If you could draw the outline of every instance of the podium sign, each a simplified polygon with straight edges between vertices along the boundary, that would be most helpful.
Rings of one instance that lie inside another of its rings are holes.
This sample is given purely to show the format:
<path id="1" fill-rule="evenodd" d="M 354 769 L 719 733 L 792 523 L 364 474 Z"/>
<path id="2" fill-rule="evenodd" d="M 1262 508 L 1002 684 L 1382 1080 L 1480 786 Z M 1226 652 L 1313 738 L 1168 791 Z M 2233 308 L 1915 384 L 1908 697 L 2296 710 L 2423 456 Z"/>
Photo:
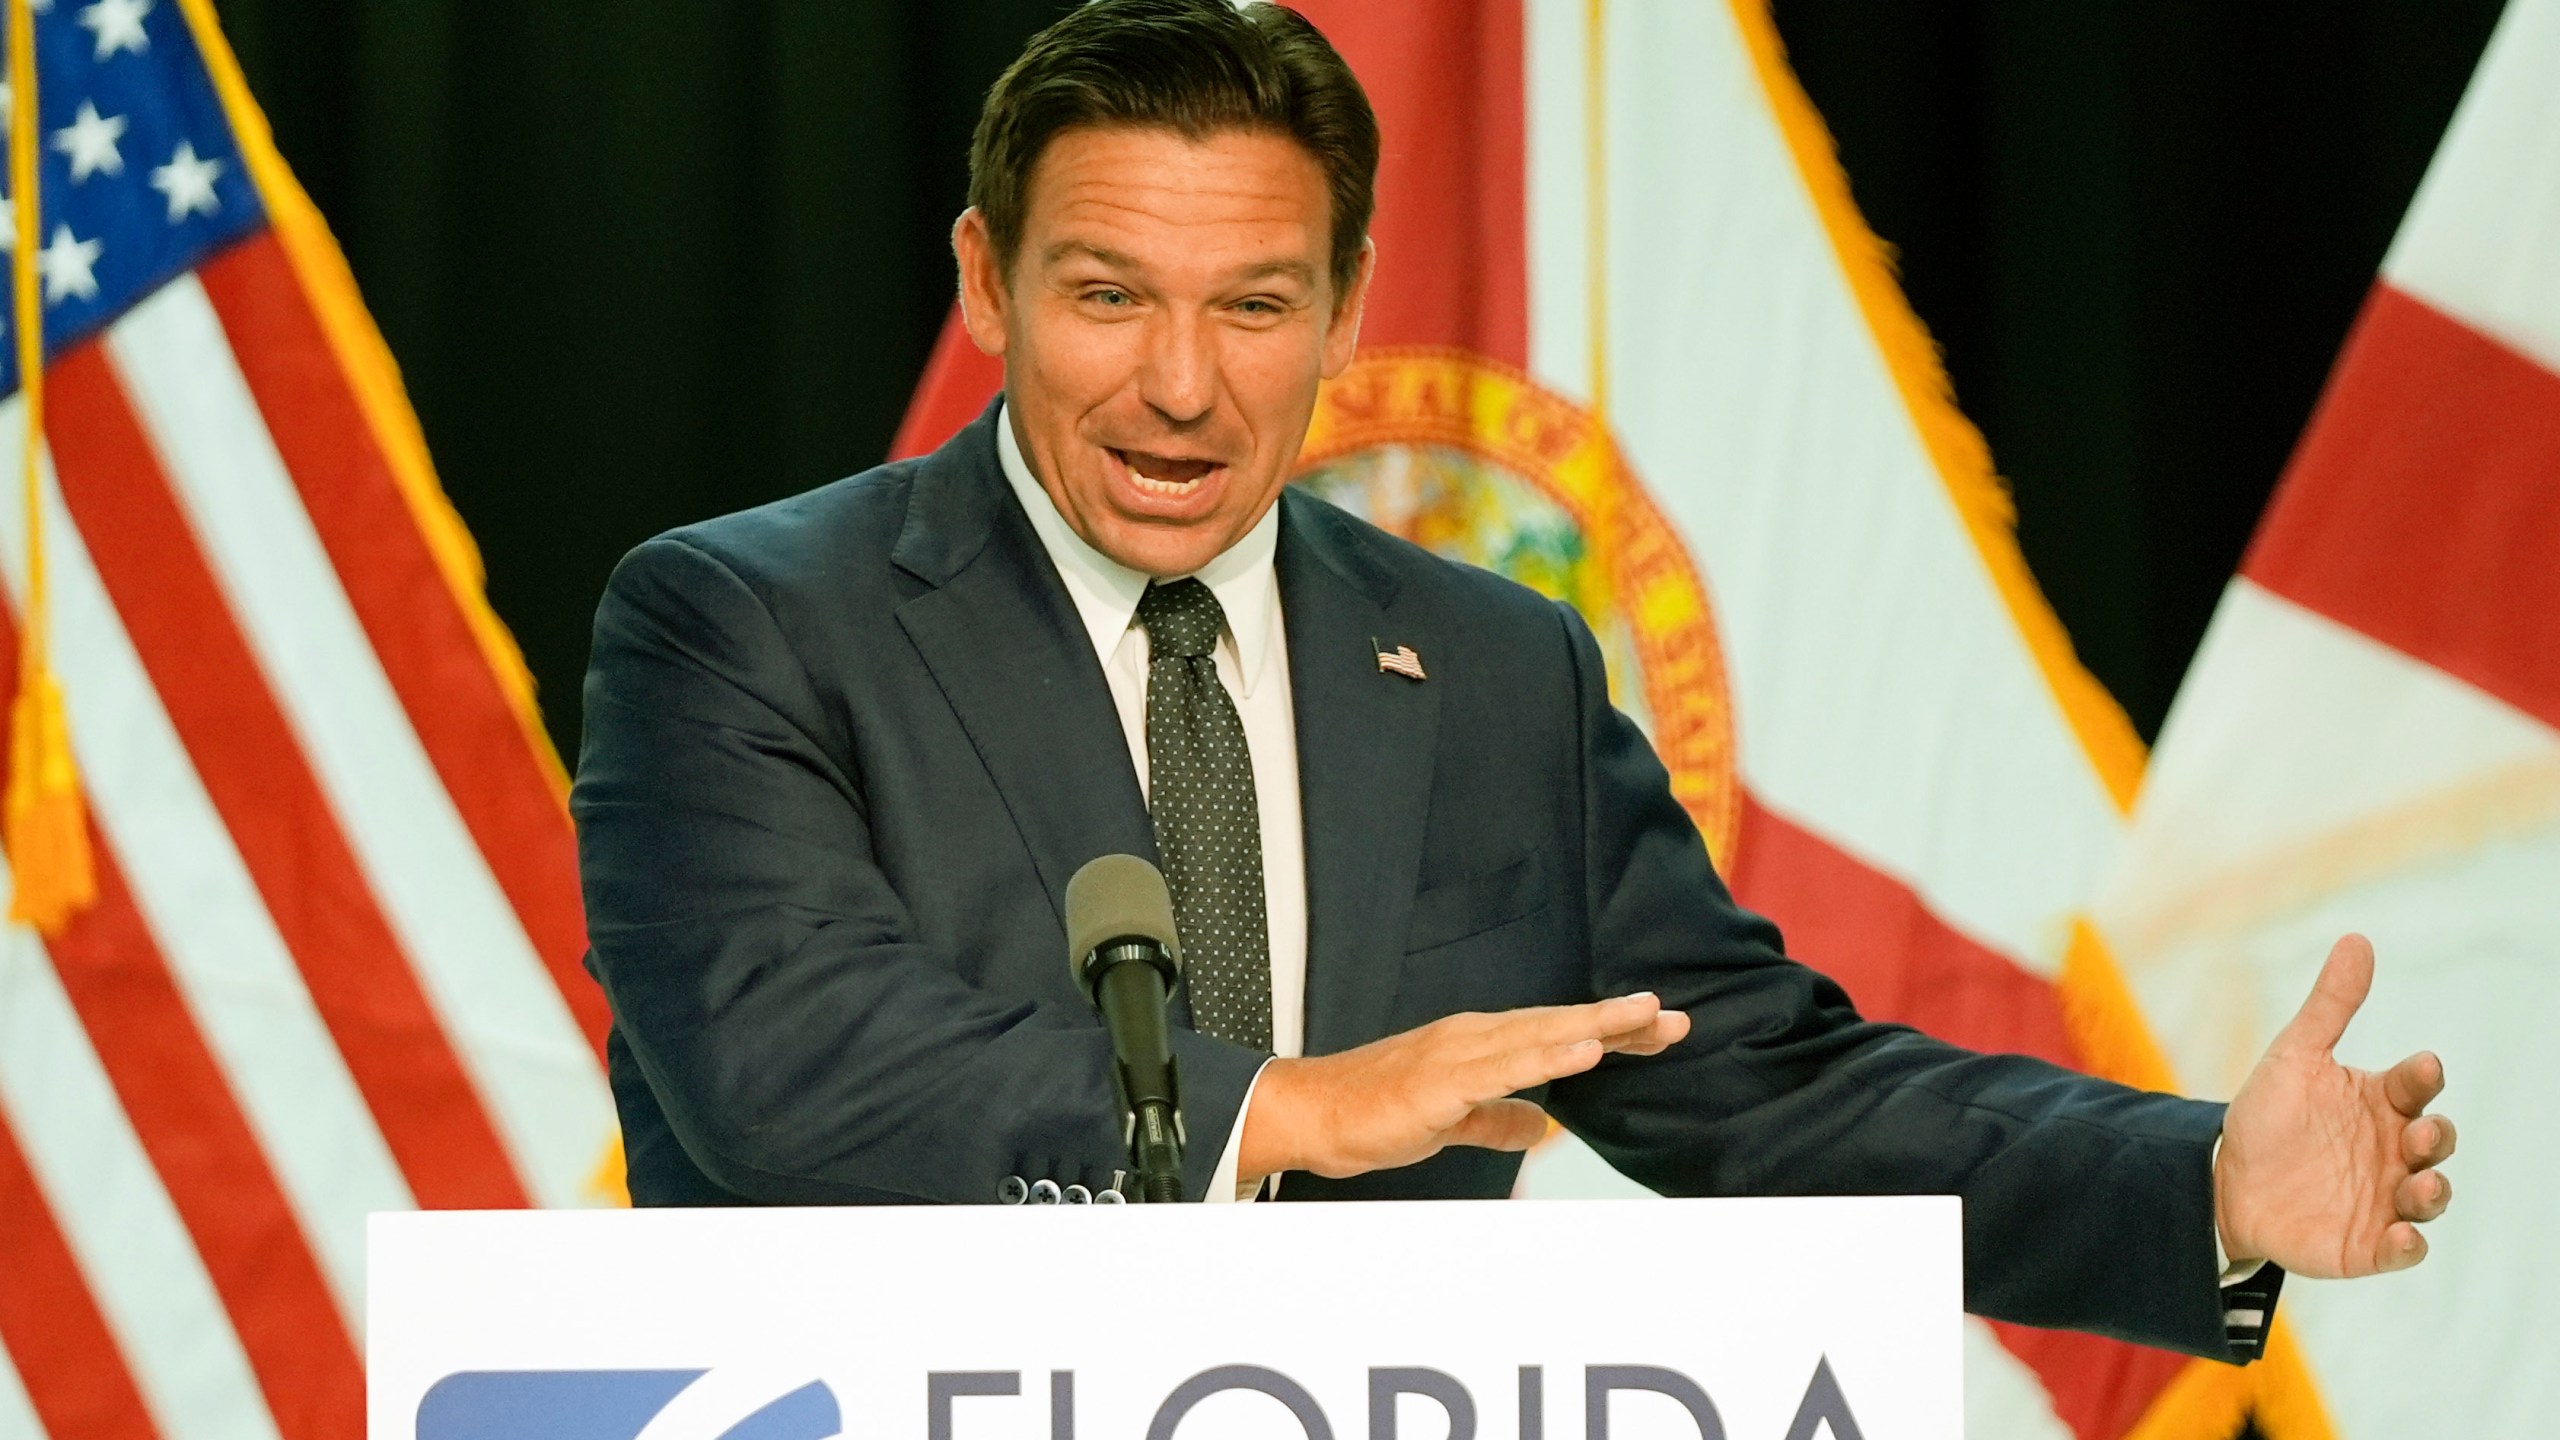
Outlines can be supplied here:
<path id="1" fill-rule="evenodd" d="M 1937 1198 L 386 1214 L 371 1220 L 368 1364 L 372 1440 L 1073 1440 L 1957 1440 L 1961 1430 L 1959 1203 Z"/>

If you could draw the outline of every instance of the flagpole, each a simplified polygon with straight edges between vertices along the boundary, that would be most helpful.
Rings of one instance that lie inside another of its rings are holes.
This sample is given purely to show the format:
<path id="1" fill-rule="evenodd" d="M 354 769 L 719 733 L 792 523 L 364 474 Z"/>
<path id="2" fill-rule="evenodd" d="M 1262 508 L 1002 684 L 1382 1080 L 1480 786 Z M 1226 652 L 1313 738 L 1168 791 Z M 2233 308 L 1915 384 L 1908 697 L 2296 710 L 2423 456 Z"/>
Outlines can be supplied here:
<path id="1" fill-rule="evenodd" d="M 1584 12 L 1585 43 L 1584 62 L 1586 296 L 1590 374 L 1589 391 L 1591 411 L 1605 425 L 1609 418 L 1609 291 L 1608 268 L 1607 32 L 1605 0 L 1586 0 Z"/>
<path id="2" fill-rule="evenodd" d="M 23 498 L 26 533 L 27 591 L 22 612 L 19 685 L 11 716 L 10 767 L 5 803 L 5 840 L 14 881 L 8 917 L 53 934 L 95 898 L 94 869 L 61 690 L 49 664 L 49 605 L 43 534 L 43 311 L 39 285 L 38 71 L 31 0 L 8 0 L 9 170 L 13 230 L 12 273 L 14 338 L 23 406 Z"/>

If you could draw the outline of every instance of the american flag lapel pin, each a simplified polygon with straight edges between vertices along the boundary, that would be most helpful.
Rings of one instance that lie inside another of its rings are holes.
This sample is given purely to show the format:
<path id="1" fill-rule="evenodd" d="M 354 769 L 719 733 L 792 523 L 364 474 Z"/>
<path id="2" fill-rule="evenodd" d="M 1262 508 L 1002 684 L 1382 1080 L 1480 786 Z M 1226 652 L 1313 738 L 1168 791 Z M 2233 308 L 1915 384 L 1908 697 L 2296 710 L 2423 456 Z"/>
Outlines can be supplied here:
<path id="1" fill-rule="evenodd" d="M 1378 644 L 1373 636 L 1372 642 L 1380 672 L 1390 672 L 1418 682 L 1427 678 L 1418 654 L 1411 646 L 1399 644 L 1391 650 Z"/>

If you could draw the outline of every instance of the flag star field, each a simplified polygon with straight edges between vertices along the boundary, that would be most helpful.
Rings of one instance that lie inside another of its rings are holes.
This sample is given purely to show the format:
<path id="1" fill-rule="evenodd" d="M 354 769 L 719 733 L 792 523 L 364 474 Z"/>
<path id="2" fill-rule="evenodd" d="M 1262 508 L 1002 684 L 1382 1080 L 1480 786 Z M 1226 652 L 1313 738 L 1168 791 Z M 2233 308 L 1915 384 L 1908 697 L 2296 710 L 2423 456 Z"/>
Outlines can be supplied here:
<path id="1" fill-rule="evenodd" d="M 263 207 L 239 155 L 231 127 L 182 15 L 171 0 L 95 0 L 90 5 L 37 7 L 40 200 L 47 353 L 53 356 L 93 334 L 149 293 L 264 223 Z M 0 394 L 18 385 L 14 351 L 0 359 Z"/>

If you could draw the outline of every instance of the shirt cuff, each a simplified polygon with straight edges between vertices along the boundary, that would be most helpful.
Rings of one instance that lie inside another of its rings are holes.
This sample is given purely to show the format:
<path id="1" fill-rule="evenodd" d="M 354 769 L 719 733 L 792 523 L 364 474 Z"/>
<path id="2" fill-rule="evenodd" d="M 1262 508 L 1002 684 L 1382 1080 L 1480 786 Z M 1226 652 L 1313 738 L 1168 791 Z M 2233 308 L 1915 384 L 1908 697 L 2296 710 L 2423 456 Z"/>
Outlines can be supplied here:
<path id="1" fill-rule="evenodd" d="M 2263 1260 L 2256 1260 L 2234 1263 L 2226 1250 L 2220 1235 L 2217 1212 L 2212 1225 L 2216 1262 L 2220 1277 L 2218 1284 L 2225 1289 L 2249 1280 L 2260 1272 L 2267 1262 Z M 2222 1138 L 2217 1134 L 2209 1161 L 2209 1175 L 2218 1174 L 2218 1159 Z"/>
<path id="2" fill-rule="evenodd" d="M 1259 1183 L 1249 1186 L 1243 1185 L 1239 1178 L 1242 1136 L 1255 1092 L 1263 1072 L 1258 1069 L 1246 1092 L 1216 1169 L 1209 1181 L 1203 1203 L 1249 1203 L 1262 1188 Z"/>

